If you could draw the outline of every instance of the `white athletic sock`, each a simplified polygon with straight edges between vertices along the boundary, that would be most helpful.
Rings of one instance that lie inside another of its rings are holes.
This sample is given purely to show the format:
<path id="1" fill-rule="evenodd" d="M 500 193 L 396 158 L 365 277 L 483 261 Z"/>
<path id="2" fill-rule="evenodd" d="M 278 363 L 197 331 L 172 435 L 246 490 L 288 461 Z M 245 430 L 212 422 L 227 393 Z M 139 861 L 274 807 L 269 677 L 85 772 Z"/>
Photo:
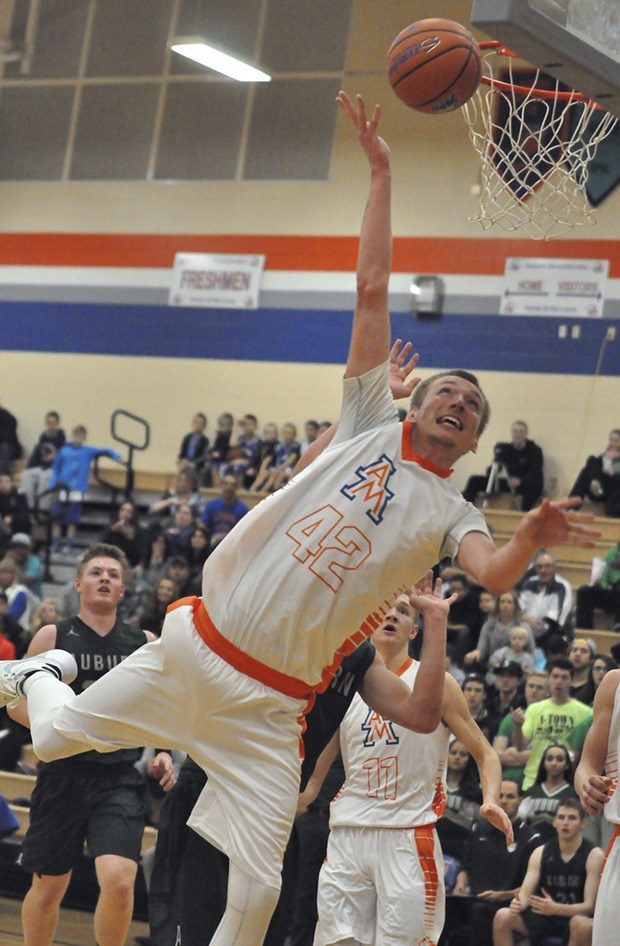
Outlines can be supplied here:
<path id="1" fill-rule="evenodd" d="M 243 872 L 231 862 L 229 868 L 229 876 L 227 894 L 227 906 L 223 917 L 211 941 L 210 946 L 261 946 L 279 896 L 279 889 L 263 884 Z"/>
<path id="2" fill-rule="evenodd" d="M 34 672 L 23 684 L 23 690 L 27 697 L 32 742 L 35 753 L 42 761 L 47 762 L 73 754 L 77 751 L 84 751 L 86 747 L 81 742 L 76 750 L 76 744 L 55 730 L 54 721 L 66 703 L 75 697 L 73 690 L 47 671 Z"/>

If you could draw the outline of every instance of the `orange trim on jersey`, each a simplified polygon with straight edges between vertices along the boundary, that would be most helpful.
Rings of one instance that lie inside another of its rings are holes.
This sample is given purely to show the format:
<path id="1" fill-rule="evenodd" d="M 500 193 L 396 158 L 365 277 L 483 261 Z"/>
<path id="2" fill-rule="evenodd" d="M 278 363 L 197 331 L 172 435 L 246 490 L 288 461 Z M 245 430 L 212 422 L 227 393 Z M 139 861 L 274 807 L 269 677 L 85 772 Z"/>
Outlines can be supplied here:
<path id="1" fill-rule="evenodd" d="M 303 681 L 286 675 L 263 664 L 242 651 L 224 637 L 216 628 L 206 610 L 202 598 L 193 596 L 180 599 L 168 608 L 168 612 L 182 606 L 190 606 L 194 613 L 194 624 L 199 635 L 210 649 L 238 671 L 258 681 L 287 696 L 299 699 L 314 700 L 314 689 Z"/>
<path id="2" fill-rule="evenodd" d="M 439 885 L 439 876 L 434 852 L 435 848 L 435 830 L 433 825 L 426 825 L 413 828 L 417 853 L 423 874 L 425 891 L 424 900 L 424 922 L 427 929 L 432 928 L 437 901 Z M 435 946 L 432 939 L 424 940 L 425 945 L 428 941 L 428 946 Z"/>
<path id="3" fill-rule="evenodd" d="M 403 675 L 409 668 L 413 663 L 413 658 L 409 657 L 403 662 L 400 668 L 396 671 L 396 675 L 399 676 Z"/>
<path id="4" fill-rule="evenodd" d="M 403 459 L 412 462 L 416 463 L 425 469 L 444 479 L 452 475 L 453 469 L 446 470 L 438 468 L 434 464 L 422 457 L 412 452 L 411 445 L 411 429 L 412 425 L 410 421 L 404 421 L 402 424 L 402 433 L 401 448 Z"/>
<path id="5" fill-rule="evenodd" d="M 600 875 L 601 878 L 607 861 L 611 853 L 611 851 L 616 840 L 620 835 L 620 824 L 617 824 L 607 847 L 601 866 Z"/>
<path id="6" fill-rule="evenodd" d="M 266 254 L 266 269 L 288 271 L 328 271 L 355 272 L 359 240 L 357 236 L 316 236 L 246 234 L 42 233 L 2 233 L 0 237 L 0 265 L 79 266 L 134 268 L 171 268 L 176 252 L 255 254 Z M 524 239 L 440 237 L 397 237 L 393 241 L 392 272 L 410 273 L 414 259 L 417 273 L 480 275 L 504 275 L 506 257 L 532 257 L 586 259 L 610 259 L 609 278 L 620 278 L 620 252 L 617 240 L 552 240 L 541 245 Z"/>

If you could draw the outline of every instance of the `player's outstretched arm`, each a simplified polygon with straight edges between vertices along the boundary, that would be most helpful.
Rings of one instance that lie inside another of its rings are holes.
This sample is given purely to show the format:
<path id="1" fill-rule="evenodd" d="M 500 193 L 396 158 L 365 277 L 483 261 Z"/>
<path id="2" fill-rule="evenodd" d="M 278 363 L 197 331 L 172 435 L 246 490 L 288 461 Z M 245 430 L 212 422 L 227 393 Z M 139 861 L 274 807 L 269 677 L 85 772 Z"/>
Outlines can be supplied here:
<path id="1" fill-rule="evenodd" d="M 500 594 L 513 588 L 523 575 L 536 551 L 541 548 L 549 548 L 561 544 L 568 544 L 590 548 L 594 546 L 594 540 L 600 536 L 599 532 L 589 526 L 593 515 L 574 511 L 581 501 L 577 496 L 557 501 L 543 500 L 540 506 L 528 512 L 520 521 L 511 540 L 499 550 L 484 533 L 474 532 L 467 534 L 461 542 L 457 558 L 459 566 L 475 577 L 482 586 L 493 594 Z"/>
<path id="2" fill-rule="evenodd" d="M 395 674 L 388 670 L 378 654 L 365 676 L 360 692 L 366 702 L 383 717 L 414 731 L 424 733 L 433 732 L 440 723 L 443 706 L 443 695 L 445 675 L 445 651 L 449 608 L 456 596 L 445 599 L 441 598 L 441 579 L 433 585 L 432 571 L 423 580 L 409 590 L 410 603 L 424 618 L 424 637 L 420 659 L 420 668 L 412 690 Z"/>
<path id="3" fill-rule="evenodd" d="M 472 717 L 464 697 L 459 686 L 451 676 L 446 675 L 443 719 L 446 725 L 459 741 L 463 743 L 477 764 L 483 796 L 483 802 L 480 809 L 480 814 L 505 835 L 507 844 L 514 843 L 513 829 L 510 820 L 498 803 L 502 774 L 501 764 L 496 753 Z"/>
<path id="4" fill-rule="evenodd" d="M 615 697 L 620 680 L 620 670 L 613 670 L 606 674 L 597 691 L 593 706 L 593 722 L 585 740 L 579 764 L 575 772 L 574 787 L 580 798 L 582 806 L 587 813 L 594 816 L 601 814 L 610 797 L 609 793 L 612 783 L 610 778 L 602 775 L 606 756 Z"/>
<path id="5" fill-rule="evenodd" d="M 360 233 L 357 267 L 357 292 L 351 339 L 345 377 L 356 377 L 387 360 L 390 346 L 390 333 L 388 303 L 388 288 L 392 256 L 391 207 L 391 179 L 390 152 L 386 143 L 378 134 L 380 107 L 376 105 L 371 118 L 367 117 L 365 104 L 361 95 L 357 95 L 354 104 L 342 90 L 336 98 L 337 104 L 347 116 L 356 132 L 360 144 L 370 164 L 370 186 Z"/>

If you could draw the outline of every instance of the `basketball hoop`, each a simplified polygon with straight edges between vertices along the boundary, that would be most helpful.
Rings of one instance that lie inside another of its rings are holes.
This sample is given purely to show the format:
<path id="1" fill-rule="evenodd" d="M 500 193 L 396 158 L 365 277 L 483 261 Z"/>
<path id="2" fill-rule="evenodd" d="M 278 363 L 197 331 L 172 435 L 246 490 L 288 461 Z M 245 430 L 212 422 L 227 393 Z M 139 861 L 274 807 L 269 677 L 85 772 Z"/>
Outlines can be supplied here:
<path id="1" fill-rule="evenodd" d="M 506 231 L 525 230 L 533 239 L 550 239 L 579 226 L 596 222 L 585 189 L 590 164 L 600 143 L 609 135 L 618 120 L 580 92 L 564 90 L 560 82 L 534 68 L 516 70 L 512 65 L 517 56 L 498 42 L 480 43 L 480 48 L 486 51 L 483 61 L 483 76 L 478 91 L 462 108 L 472 143 L 481 160 L 480 197 L 479 211 L 471 220 L 480 222 L 484 230 L 496 224 Z M 505 82 L 495 77 L 490 59 L 499 56 L 506 60 Z"/>

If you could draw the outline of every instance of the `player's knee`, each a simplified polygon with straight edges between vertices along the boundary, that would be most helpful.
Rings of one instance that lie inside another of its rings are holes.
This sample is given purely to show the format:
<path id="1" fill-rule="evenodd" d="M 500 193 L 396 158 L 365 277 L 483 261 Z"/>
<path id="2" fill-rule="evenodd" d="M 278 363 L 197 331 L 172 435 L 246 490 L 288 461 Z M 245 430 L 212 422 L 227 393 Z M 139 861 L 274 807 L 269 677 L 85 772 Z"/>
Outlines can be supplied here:
<path id="1" fill-rule="evenodd" d="M 29 896 L 36 901 L 37 909 L 41 914 L 56 909 L 60 904 L 70 881 L 71 873 L 60 876 L 38 875 L 33 876 L 33 881 Z"/>
<path id="2" fill-rule="evenodd" d="M 511 918 L 510 908 L 502 908 L 497 911 L 493 920 L 493 931 L 503 931 L 510 928 Z"/>
<path id="3" fill-rule="evenodd" d="M 96 870 L 102 898 L 114 906 L 115 910 L 122 911 L 132 908 L 133 903 L 135 880 L 138 865 L 128 859 L 111 855 L 96 858 Z"/>

